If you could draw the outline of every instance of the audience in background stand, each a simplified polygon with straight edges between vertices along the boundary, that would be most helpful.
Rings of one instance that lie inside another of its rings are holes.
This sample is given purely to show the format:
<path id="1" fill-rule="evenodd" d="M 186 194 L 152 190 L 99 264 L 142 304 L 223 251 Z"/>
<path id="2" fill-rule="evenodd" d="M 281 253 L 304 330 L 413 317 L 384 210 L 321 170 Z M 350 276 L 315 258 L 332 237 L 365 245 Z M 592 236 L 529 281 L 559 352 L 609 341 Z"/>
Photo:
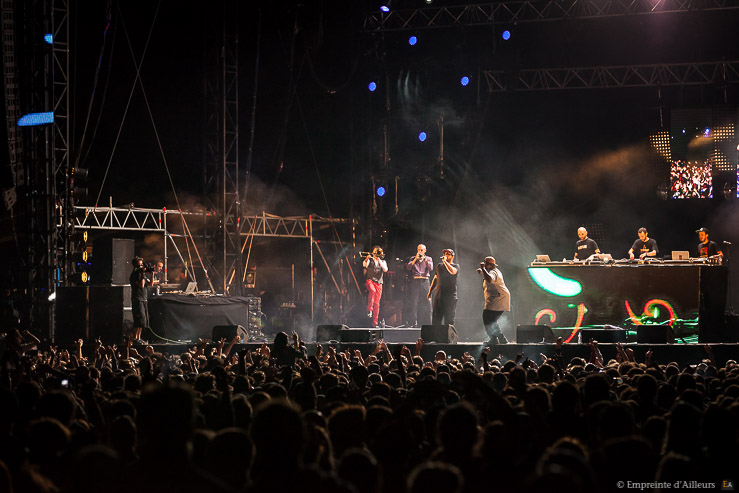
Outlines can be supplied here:
<path id="1" fill-rule="evenodd" d="M 511 491 L 619 491 L 618 482 L 689 481 L 720 484 L 723 480 L 736 480 L 739 397 L 739 367 L 733 359 L 719 367 L 708 345 L 706 360 L 682 368 L 676 363 L 656 362 L 650 350 L 644 362 L 636 362 L 632 348 L 617 347 L 617 358 L 605 361 L 595 340 L 590 343 L 590 357 L 563 361 L 560 342 L 554 355 L 537 363 L 521 356 L 512 361 L 492 357 L 486 347 L 478 360 L 466 352 L 459 360 L 439 351 L 430 362 L 421 358 L 422 339 L 412 349 L 402 345 L 393 352 L 381 340 L 370 354 L 315 345 L 308 357 L 297 336 L 282 335 L 271 349 L 266 344 L 254 351 L 237 348 L 238 340 L 203 341 L 180 354 L 159 353 L 152 346 L 105 346 L 98 340 L 86 346 L 80 339 L 68 349 L 49 345 L 16 330 L 7 333 L 1 346 L 0 425 L 0 492 L 111 492 L 300 491 L 384 493 Z"/>

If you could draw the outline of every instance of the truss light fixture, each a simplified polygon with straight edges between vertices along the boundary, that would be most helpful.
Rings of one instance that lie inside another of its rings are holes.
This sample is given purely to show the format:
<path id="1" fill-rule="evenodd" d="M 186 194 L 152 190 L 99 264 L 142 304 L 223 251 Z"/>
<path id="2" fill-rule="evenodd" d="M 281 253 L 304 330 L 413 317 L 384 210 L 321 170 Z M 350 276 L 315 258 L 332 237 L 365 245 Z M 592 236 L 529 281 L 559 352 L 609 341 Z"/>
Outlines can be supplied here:
<path id="1" fill-rule="evenodd" d="M 417 44 L 418 40 L 416 36 L 414 35 L 413 35 L 409 37 L 408 41 L 409 45 L 414 46 Z"/>
<path id="2" fill-rule="evenodd" d="M 378 186 L 376 190 L 376 192 L 377 196 L 382 197 L 386 194 L 386 189 L 383 187 L 385 186 Z"/>
<path id="3" fill-rule="evenodd" d="M 45 34 L 44 37 L 44 41 L 48 44 L 53 44 L 53 35 L 51 34 Z"/>
<path id="4" fill-rule="evenodd" d="M 390 8 L 386 5 L 381 5 L 380 8 L 381 11 L 386 13 L 390 11 Z"/>
<path id="5" fill-rule="evenodd" d="M 368 89 L 370 92 L 374 92 L 377 88 L 377 84 L 373 81 L 371 81 L 368 85 Z"/>
<path id="6" fill-rule="evenodd" d="M 463 86 L 467 86 L 469 84 L 470 80 L 468 76 L 463 76 L 460 80 L 460 84 Z"/>
<path id="7" fill-rule="evenodd" d="M 422 131 L 418 134 L 418 140 L 422 142 L 423 142 L 427 139 L 427 135 L 426 132 Z"/>
<path id="8" fill-rule="evenodd" d="M 510 31 L 508 30 L 504 30 L 502 34 L 502 38 L 507 41 L 508 40 L 510 39 L 511 35 Z"/>
<path id="9" fill-rule="evenodd" d="M 29 113 L 23 116 L 18 120 L 17 125 L 20 126 L 33 126 L 46 124 L 53 123 L 54 119 L 54 112 L 43 112 L 41 113 Z"/>

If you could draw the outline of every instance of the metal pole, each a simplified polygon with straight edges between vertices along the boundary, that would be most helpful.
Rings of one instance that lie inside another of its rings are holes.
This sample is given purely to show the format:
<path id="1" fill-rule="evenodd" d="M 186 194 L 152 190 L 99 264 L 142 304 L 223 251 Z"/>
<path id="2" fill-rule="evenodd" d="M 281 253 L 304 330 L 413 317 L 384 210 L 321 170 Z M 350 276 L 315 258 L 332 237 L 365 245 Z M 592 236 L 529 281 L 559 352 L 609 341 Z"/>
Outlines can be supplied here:
<path id="1" fill-rule="evenodd" d="M 164 264 L 164 283 L 168 283 L 168 254 L 166 236 L 167 238 L 167 214 L 166 209 L 163 213 L 163 228 L 164 250 L 164 256 L 163 260 Z"/>
<path id="2" fill-rule="evenodd" d="M 309 215 L 309 224 L 310 246 L 310 275 L 311 297 L 311 328 L 314 324 L 314 265 L 313 244 L 314 242 L 312 224 L 312 215 Z"/>

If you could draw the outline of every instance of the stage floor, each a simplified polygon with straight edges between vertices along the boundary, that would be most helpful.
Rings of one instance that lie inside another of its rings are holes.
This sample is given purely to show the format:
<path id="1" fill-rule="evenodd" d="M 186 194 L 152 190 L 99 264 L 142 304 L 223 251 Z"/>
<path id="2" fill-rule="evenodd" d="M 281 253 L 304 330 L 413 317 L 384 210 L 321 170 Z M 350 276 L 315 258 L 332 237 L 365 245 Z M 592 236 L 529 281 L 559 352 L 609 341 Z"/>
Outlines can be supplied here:
<path id="1" fill-rule="evenodd" d="M 628 343 L 623 346 L 634 350 L 636 362 L 644 362 L 646 352 L 651 349 L 653 353 L 653 360 L 660 364 L 666 364 L 675 360 L 681 367 L 688 364 L 697 364 L 707 357 L 704 344 L 644 344 Z M 505 360 L 514 360 L 518 354 L 522 354 L 524 359 L 529 358 L 538 364 L 542 362 L 541 354 L 550 357 L 555 355 L 556 344 L 542 344 L 538 343 L 522 344 L 511 343 L 503 345 L 492 345 L 489 359 L 500 357 Z M 460 358 L 466 353 L 478 358 L 485 345 L 481 343 L 470 343 L 448 344 L 428 343 L 423 346 L 421 354 L 425 361 L 432 360 L 438 351 L 444 351 L 447 357 Z M 739 343 L 717 343 L 711 345 L 718 364 L 723 367 L 728 359 L 739 360 Z M 573 357 L 581 357 L 588 361 L 591 351 L 587 344 L 569 343 L 563 345 L 562 351 L 565 362 L 569 362 Z M 376 343 L 351 342 L 353 343 L 320 343 L 324 350 L 331 345 L 341 351 L 348 349 L 353 350 L 358 349 L 366 357 L 376 348 Z M 175 343 L 157 343 L 150 341 L 156 352 L 175 354 L 184 352 L 195 344 Z M 616 356 L 616 344 L 598 344 L 605 362 Z M 252 342 L 235 346 L 237 352 L 245 347 L 255 352 L 264 342 Z M 393 354 L 398 346 L 406 345 L 414 353 L 416 344 L 387 343 Z M 308 354 L 315 354 L 315 343 L 306 343 Z"/>

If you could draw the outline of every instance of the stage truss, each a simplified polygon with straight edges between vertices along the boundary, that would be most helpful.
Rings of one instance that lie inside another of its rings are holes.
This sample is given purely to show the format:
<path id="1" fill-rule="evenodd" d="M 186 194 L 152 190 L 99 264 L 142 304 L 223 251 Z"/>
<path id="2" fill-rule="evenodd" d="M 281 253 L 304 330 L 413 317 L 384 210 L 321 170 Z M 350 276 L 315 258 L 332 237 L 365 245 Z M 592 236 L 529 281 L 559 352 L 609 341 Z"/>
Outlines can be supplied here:
<path id="1" fill-rule="evenodd" d="M 310 271 L 314 272 L 315 262 L 314 250 L 318 252 L 340 296 L 345 296 L 347 291 L 344 286 L 339 286 L 330 264 L 326 259 L 319 243 L 337 243 L 353 247 L 356 224 L 356 220 L 343 218 L 327 218 L 315 215 L 303 216 L 279 216 L 264 212 L 260 214 L 246 215 L 234 220 L 243 224 L 240 244 L 242 253 L 251 237 L 296 238 L 309 240 L 310 256 Z M 74 210 L 74 230 L 136 231 L 161 234 L 165 237 L 164 246 L 165 282 L 168 263 L 168 246 L 167 238 L 176 249 L 175 238 L 186 238 L 185 234 L 173 232 L 169 225 L 173 219 L 181 220 L 182 216 L 193 218 L 201 217 L 204 221 L 217 220 L 221 217 L 214 211 L 193 212 L 162 209 L 102 207 L 92 207 L 76 206 Z M 330 225 L 336 236 L 337 242 L 317 241 L 314 232 L 314 227 L 324 227 Z M 239 272 L 246 272 L 248 265 L 242 265 L 240 269 L 236 268 L 231 271 L 225 284 L 224 294 L 230 294 L 230 286 L 241 285 L 241 280 L 234 275 Z M 313 324 L 315 300 L 315 280 L 312 274 L 310 278 L 311 296 L 311 321 Z M 341 238 L 338 233 L 337 225 L 348 225 L 351 229 L 351 238 Z M 359 293 L 359 285 L 355 282 Z"/>

